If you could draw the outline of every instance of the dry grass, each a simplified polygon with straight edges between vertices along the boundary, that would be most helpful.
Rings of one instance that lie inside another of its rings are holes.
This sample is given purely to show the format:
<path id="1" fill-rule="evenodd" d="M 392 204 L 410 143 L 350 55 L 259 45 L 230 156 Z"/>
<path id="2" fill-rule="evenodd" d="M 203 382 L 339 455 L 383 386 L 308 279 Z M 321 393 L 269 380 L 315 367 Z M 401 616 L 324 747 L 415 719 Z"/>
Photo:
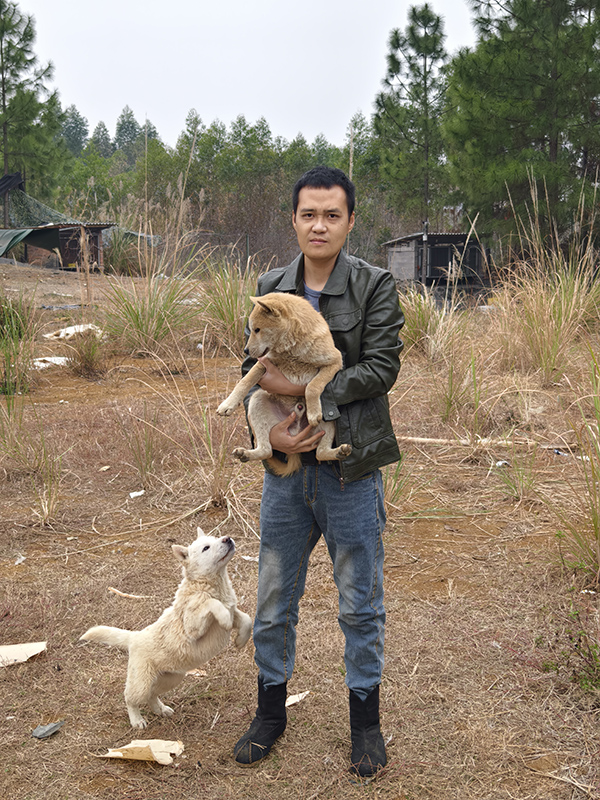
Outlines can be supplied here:
<path id="1" fill-rule="evenodd" d="M 185 349 L 139 360 L 111 355 L 105 374 L 90 381 L 59 368 L 42 372 L 22 412 L 21 430 L 32 438 L 40 418 L 48 451 L 61 454 L 58 506 L 43 527 L 30 474 L 0 451 L 1 643 L 48 640 L 48 650 L 25 664 L 0 669 L 2 784 L 7 797 L 30 800 L 73 797 L 179 800 L 183 797 L 323 800 L 374 797 L 390 800 L 507 800 L 600 798 L 600 701 L 598 686 L 586 682 L 585 649 L 575 639 L 584 627 L 591 644 L 598 635 L 598 595 L 589 593 L 585 575 L 563 567 L 556 541 L 556 504 L 576 520 L 586 486 L 572 422 L 593 409 L 585 339 L 570 352 L 561 377 L 548 386 L 538 370 L 506 370 L 494 355 L 498 331 L 495 313 L 471 312 L 461 334 L 466 392 L 445 420 L 440 403 L 440 382 L 447 381 L 448 360 L 416 347 L 408 354 L 390 400 L 404 458 L 401 469 L 387 472 L 386 601 L 388 616 L 382 716 L 390 764 L 373 784 L 358 787 L 348 781 L 349 734 L 346 690 L 343 681 L 343 638 L 337 623 L 337 595 L 325 546 L 319 545 L 313 555 L 299 623 L 297 668 L 289 692 L 312 691 L 291 713 L 288 729 L 263 766 L 243 771 L 232 762 L 232 746 L 254 714 L 256 673 L 251 644 L 241 654 L 231 648 L 205 667 L 206 675 L 187 679 L 170 698 L 177 711 L 172 719 L 153 718 L 143 737 L 182 740 L 186 752 L 170 766 L 103 760 L 100 754 L 141 736 L 129 728 L 123 698 L 126 658 L 114 649 L 79 644 L 80 633 L 95 622 L 139 628 L 153 620 L 170 601 L 180 576 L 169 545 L 192 540 L 196 526 L 234 536 L 239 550 L 230 570 L 242 609 L 253 614 L 256 590 L 261 467 L 234 463 L 228 453 L 247 436 L 242 413 L 223 422 L 214 415 L 215 404 L 237 378 L 240 363 L 234 358 L 209 359 Z M 30 737 L 36 725 L 65 719 L 65 726 L 47 742 Z M 509 491 L 500 461 L 508 461 L 518 491 Z M 518 480 L 518 470 L 533 477 L 531 487 Z M 142 598 L 115 595 L 108 587 Z"/>

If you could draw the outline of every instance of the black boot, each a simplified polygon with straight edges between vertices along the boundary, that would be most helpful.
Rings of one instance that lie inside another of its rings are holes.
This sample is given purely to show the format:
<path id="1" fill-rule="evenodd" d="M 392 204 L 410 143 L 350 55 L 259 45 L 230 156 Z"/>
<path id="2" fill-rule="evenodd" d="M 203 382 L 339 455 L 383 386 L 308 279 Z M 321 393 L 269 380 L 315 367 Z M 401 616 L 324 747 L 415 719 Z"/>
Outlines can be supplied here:
<path id="1" fill-rule="evenodd" d="M 269 753 L 273 744 L 284 731 L 286 727 L 287 718 L 285 705 L 286 699 L 286 683 L 265 688 L 259 676 L 258 683 L 258 705 L 255 716 L 247 732 L 239 739 L 234 748 L 235 761 L 241 765 L 252 765 L 257 763 Z"/>
<path id="2" fill-rule="evenodd" d="M 379 704 L 379 685 L 363 701 L 350 689 L 350 720 L 352 749 L 351 760 L 351 770 L 361 777 L 371 777 L 380 769 L 385 766 L 387 761 L 384 742 L 380 729 Z"/>

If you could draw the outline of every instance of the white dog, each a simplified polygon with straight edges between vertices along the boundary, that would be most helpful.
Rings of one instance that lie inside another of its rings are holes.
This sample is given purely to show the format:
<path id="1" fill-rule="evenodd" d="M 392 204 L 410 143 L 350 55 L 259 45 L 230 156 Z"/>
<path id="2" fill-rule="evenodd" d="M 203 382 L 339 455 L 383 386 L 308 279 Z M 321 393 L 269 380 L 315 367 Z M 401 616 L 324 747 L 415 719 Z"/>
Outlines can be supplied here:
<path id="1" fill-rule="evenodd" d="M 167 716 L 173 715 L 173 709 L 163 703 L 158 695 L 180 684 L 187 672 L 206 662 L 226 647 L 232 630 L 236 631 L 234 642 L 237 648 L 243 647 L 250 637 L 252 624 L 249 616 L 237 609 L 236 596 L 227 572 L 227 565 L 235 550 L 234 541 L 229 537 L 216 538 L 207 536 L 198 528 L 198 537 L 188 548 L 174 544 L 171 549 L 183 566 L 183 578 L 171 606 L 164 611 L 158 620 L 139 632 L 104 626 L 91 627 L 80 639 L 105 643 L 129 651 L 128 671 L 125 689 L 125 699 L 132 727 L 145 728 L 147 724 L 140 711 L 140 706 L 147 704 L 155 714 Z"/>

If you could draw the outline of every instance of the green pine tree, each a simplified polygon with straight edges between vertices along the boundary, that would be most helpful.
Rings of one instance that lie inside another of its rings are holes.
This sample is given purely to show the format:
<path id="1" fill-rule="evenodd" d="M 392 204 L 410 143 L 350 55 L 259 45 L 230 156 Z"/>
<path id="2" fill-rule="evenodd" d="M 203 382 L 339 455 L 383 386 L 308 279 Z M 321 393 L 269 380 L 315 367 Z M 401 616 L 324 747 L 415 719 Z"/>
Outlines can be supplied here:
<path id="1" fill-rule="evenodd" d="M 84 148 L 87 142 L 89 131 L 87 119 L 81 115 L 75 105 L 71 105 L 64 110 L 64 119 L 62 125 L 62 134 L 69 150 L 73 155 L 78 156 Z"/>
<path id="2" fill-rule="evenodd" d="M 542 209 L 548 208 L 548 215 L 564 231 L 571 225 L 573 211 L 579 202 L 583 178 L 594 177 L 600 160 L 600 63 L 597 57 L 600 34 L 598 3 L 581 0 L 471 0 L 479 36 L 476 48 L 463 50 L 453 61 L 450 72 L 448 93 L 450 108 L 445 128 L 453 177 L 468 211 L 495 229 L 511 227 L 514 208 L 519 216 L 526 215 L 532 191 L 540 197 Z"/>
<path id="3" fill-rule="evenodd" d="M 0 0 L 0 145 L 2 149 L 3 173 L 7 174 L 18 170 L 28 179 L 43 182 L 48 190 L 50 181 L 43 181 L 43 171 L 48 174 L 61 165 L 66 155 L 64 145 L 59 144 L 62 114 L 56 93 L 52 93 L 45 87 L 53 73 L 52 65 L 39 66 L 33 48 L 35 40 L 35 30 L 32 16 L 22 14 L 16 3 Z M 9 227 L 8 204 L 4 203 L 4 226 Z"/>
<path id="4" fill-rule="evenodd" d="M 389 37 L 388 67 L 383 90 L 376 99 L 375 127 L 381 142 L 381 175 L 389 191 L 393 206 L 406 215 L 413 215 L 420 221 L 427 220 L 442 208 L 447 198 L 448 181 L 441 130 L 442 116 L 445 109 L 445 78 L 444 67 L 447 57 L 444 45 L 445 36 L 442 18 L 434 13 L 430 5 L 426 3 L 421 6 L 413 6 L 409 9 L 407 29 L 403 32 L 394 28 Z"/>
<path id="5" fill-rule="evenodd" d="M 98 154 L 104 158 L 110 158 L 114 151 L 114 146 L 107 127 L 103 121 L 99 121 L 94 130 L 90 141 L 93 143 Z"/>

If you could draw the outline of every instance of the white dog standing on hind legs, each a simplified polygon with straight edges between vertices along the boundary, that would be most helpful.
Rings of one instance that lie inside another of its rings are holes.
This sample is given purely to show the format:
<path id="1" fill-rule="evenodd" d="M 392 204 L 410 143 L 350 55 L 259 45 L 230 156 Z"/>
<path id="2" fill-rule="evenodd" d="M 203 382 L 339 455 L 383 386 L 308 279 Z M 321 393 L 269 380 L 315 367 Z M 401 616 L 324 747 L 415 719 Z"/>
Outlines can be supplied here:
<path id="1" fill-rule="evenodd" d="M 163 703 L 159 695 L 175 687 L 184 679 L 186 672 L 202 665 L 226 647 L 232 632 L 236 630 L 235 647 L 242 648 L 250 638 L 252 623 L 249 616 L 237 608 L 237 599 L 227 572 L 227 565 L 235 551 L 234 540 L 227 536 L 218 538 L 207 536 L 198 528 L 198 538 L 188 547 L 172 545 L 174 556 L 182 563 L 183 578 L 177 590 L 173 604 L 162 613 L 158 620 L 140 631 L 132 631 L 106 626 L 92 627 L 81 636 L 82 640 L 101 642 L 130 651 L 125 692 L 125 699 L 131 725 L 135 728 L 144 728 L 148 725 L 141 713 L 140 707 L 147 704 L 156 715 L 171 716 L 174 710 Z"/>

